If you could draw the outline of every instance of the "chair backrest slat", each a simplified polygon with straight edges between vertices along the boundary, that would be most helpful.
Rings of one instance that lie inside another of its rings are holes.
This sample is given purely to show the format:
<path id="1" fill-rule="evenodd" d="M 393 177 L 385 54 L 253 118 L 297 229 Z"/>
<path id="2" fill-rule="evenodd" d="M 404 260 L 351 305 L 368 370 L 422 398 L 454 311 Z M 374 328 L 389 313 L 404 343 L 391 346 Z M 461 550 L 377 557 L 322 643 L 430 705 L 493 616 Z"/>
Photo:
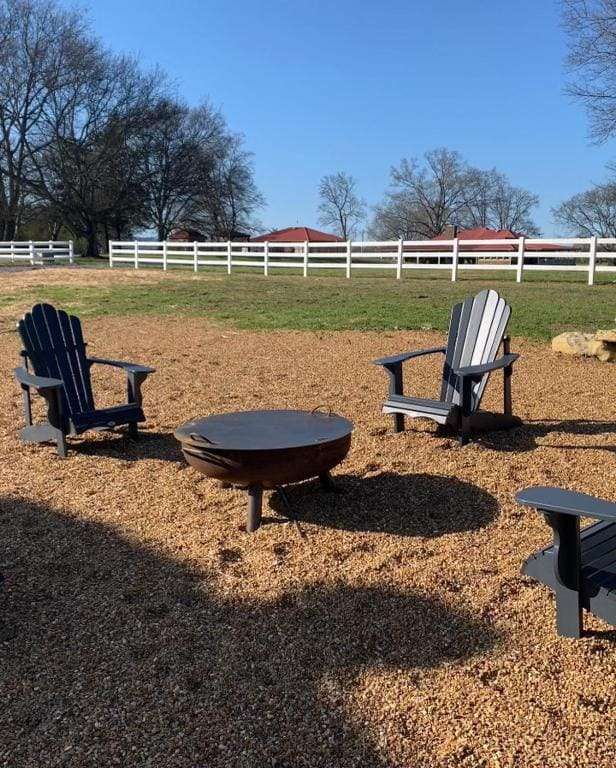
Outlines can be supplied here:
<path id="1" fill-rule="evenodd" d="M 511 311 L 509 305 L 493 290 L 485 290 L 473 297 L 469 297 L 462 303 L 455 306 L 452 311 L 441 392 L 441 400 L 459 405 L 461 400 L 460 383 L 453 370 L 462 367 L 484 364 L 493 361 L 496 357 L 505 332 Z M 474 384 L 472 395 L 472 409 L 478 408 L 490 375 L 486 374 L 480 381 Z"/>
<path id="2" fill-rule="evenodd" d="M 79 320 L 63 311 L 59 311 L 49 304 L 36 304 L 31 312 L 26 314 L 18 326 L 26 355 L 30 361 L 35 374 L 61 379 L 63 383 L 62 396 L 63 409 L 68 416 L 94 409 L 89 369 L 86 358 L 84 343 Z"/>
<path id="3" fill-rule="evenodd" d="M 70 324 L 70 333 L 75 345 L 76 355 L 84 390 L 86 407 L 83 409 L 94 409 L 94 398 L 91 384 L 90 367 L 87 363 L 86 350 L 86 344 L 83 337 L 81 323 L 78 317 L 71 315 L 66 315 Z M 76 351 L 80 351 L 79 355 Z"/>
<path id="4" fill-rule="evenodd" d="M 467 299 L 464 303 L 455 305 L 452 310 L 445 361 L 441 397 L 445 402 L 454 402 L 457 389 L 457 377 L 453 371 L 459 367 L 460 360 L 462 353 L 472 306 L 472 301 Z"/>

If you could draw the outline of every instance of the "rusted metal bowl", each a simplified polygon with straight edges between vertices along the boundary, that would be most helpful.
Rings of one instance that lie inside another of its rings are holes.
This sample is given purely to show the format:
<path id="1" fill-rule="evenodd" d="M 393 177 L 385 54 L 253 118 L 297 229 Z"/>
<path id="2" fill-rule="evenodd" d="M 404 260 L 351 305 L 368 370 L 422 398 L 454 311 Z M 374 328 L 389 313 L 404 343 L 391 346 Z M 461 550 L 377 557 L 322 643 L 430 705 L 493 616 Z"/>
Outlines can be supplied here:
<path id="1" fill-rule="evenodd" d="M 188 422 L 175 431 L 175 437 L 180 441 L 184 457 L 189 464 L 206 475 L 241 487 L 258 486 L 268 489 L 326 474 L 346 457 L 350 447 L 353 424 L 349 420 L 332 413 L 285 410 L 261 410 L 221 414 Z"/>

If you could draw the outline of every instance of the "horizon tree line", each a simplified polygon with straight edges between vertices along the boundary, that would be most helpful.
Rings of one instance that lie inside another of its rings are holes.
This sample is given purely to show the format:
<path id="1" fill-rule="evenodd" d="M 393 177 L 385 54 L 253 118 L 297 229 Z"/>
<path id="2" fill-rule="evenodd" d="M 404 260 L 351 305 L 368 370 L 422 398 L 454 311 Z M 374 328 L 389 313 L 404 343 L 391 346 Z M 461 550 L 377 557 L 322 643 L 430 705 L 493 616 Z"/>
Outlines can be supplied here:
<path id="1" fill-rule="evenodd" d="M 443 148 L 438 148 L 425 153 L 422 158 L 406 158 L 390 169 L 390 184 L 381 203 L 372 207 L 372 219 L 367 222 L 368 237 L 378 240 L 407 239 L 429 239 L 440 234 L 449 226 L 454 224 L 462 228 L 484 227 L 502 230 L 522 231 L 530 236 L 540 233 L 532 218 L 532 213 L 539 201 L 536 195 L 522 188 L 513 186 L 504 174 L 495 169 L 485 170 L 471 167 L 458 152 Z M 344 239 L 348 239 L 366 219 L 367 205 L 358 195 L 356 179 L 348 173 L 340 172 L 322 177 L 319 189 L 319 223 L 330 227 Z"/>
<path id="2" fill-rule="evenodd" d="M 227 239 L 239 231 L 254 231 L 254 213 L 263 205 L 263 198 L 255 184 L 251 154 L 245 149 L 242 136 L 230 130 L 222 113 L 206 101 L 192 108 L 176 95 L 163 71 L 144 72 L 133 58 L 109 52 L 77 12 L 63 9 L 55 0 L 0 0 L 0 240 L 11 240 L 32 232 L 54 239 L 63 231 L 84 242 L 86 256 L 98 256 L 104 239 L 131 237 L 135 231 L 152 229 L 164 240 L 174 227 L 195 227 L 212 239 Z"/>

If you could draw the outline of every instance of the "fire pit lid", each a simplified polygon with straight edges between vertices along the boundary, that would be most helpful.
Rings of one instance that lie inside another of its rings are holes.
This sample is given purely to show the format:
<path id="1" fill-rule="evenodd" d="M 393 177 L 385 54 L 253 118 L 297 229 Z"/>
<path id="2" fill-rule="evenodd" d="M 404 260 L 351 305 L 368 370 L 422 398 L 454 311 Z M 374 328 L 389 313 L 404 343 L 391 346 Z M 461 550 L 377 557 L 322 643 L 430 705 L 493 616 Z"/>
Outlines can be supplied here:
<path id="1" fill-rule="evenodd" d="M 194 444 L 212 451 L 221 450 L 270 450 L 296 448 L 335 441 L 349 435 L 353 429 L 352 422 L 336 414 L 316 410 L 311 412 L 295 410 L 255 410 L 220 414 L 190 421 L 175 430 L 174 436 L 183 444 Z"/>

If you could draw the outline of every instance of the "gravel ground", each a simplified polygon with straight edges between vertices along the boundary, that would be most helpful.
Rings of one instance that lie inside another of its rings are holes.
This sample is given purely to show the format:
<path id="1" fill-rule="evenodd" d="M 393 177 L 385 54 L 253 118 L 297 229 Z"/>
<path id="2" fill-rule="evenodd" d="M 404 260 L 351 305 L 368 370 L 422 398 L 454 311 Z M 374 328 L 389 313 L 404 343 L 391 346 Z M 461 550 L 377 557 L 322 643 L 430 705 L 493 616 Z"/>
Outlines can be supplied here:
<path id="1" fill-rule="evenodd" d="M 5 579 L 0 598 L 0 765 L 12 768 L 48 766 L 150 766 L 154 768 L 348 768 L 408 768 L 489 766 L 613 768 L 616 737 L 616 632 L 590 618 L 589 635 L 579 642 L 555 637 L 552 594 L 519 574 L 522 560 L 551 537 L 540 515 L 514 505 L 514 491 L 528 484 L 552 483 L 616 499 L 615 366 L 556 357 L 547 347 L 514 339 L 514 349 L 523 355 L 514 377 L 514 404 L 526 427 L 490 436 L 463 449 L 422 421 L 396 436 L 378 406 L 386 388 L 385 376 L 368 362 L 379 355 L 441 342 L 436 333 L 254 333 L 218 328 L 204 320 L 105 319 L 84 321 L 91 353 L 153 364 L 158 370 L 144 388 L 147 423 L 142 440 L 133 443 L 120 435 L 91 435 L 72 441 L 68 460 L 59 460 L 50 446 L 20 446 L 21 398 L 10 374 L 19 345 L 14 333 L 0 332 L 0 560 Z M 343 493 L 326 495 L 310 482 L 289 491 L 297 519 L 289 523 L 275 494 L 267 495 L 264 526 L 254 535 L 244 533 L 245 494 L 223 489 L 183 464 L 172 430 L 190 417 L 231 409 L 328 405 L 356 424 L 350 458 L 335 471 Z M 429 396 L 438 378 L 437 361 L 421 360 L 408 367 L 415 392 Z M 95 383 L 101 405 L 122 398 L 122 376 L 99 371 Z M 500 401 L 500 379 L 492 380 L 486 404 Z M 0 329 L 7 331 L 16 313 L 5 309 L 0 316 Z"/>

